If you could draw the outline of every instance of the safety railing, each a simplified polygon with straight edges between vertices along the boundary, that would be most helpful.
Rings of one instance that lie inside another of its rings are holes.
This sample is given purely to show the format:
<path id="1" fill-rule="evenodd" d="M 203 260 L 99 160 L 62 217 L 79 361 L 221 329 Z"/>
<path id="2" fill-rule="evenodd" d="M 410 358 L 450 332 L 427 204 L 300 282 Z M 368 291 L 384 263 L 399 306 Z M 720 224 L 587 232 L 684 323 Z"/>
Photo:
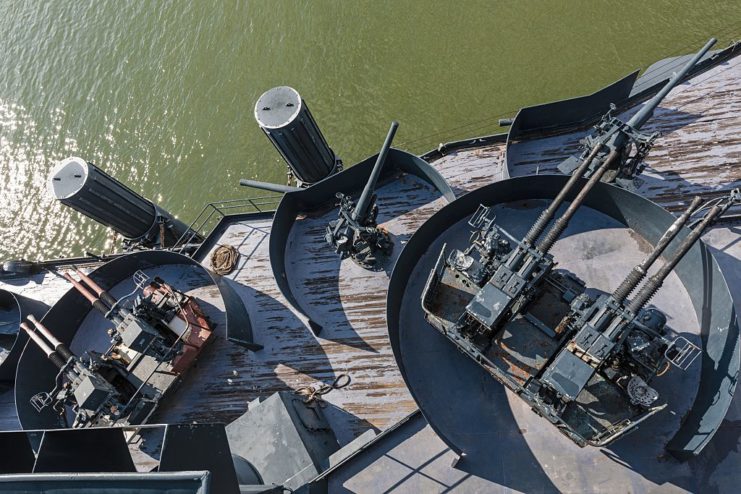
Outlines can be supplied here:
<path id="1" fill-rule="evenodd" d="M 195 239 L 199 236 L 205 240 L 222 219 L 227 216 L 252 213 L 261 213 L 274 212 L 282 197 L 281 194 L 272 195 L 253 198 L 238 199 L 219 201 L 206 204 L 194 221 L 189 225 L 189 229 L 181 236 L 171 249 L 182 253 L 188 246 L 193 244 Z"/>

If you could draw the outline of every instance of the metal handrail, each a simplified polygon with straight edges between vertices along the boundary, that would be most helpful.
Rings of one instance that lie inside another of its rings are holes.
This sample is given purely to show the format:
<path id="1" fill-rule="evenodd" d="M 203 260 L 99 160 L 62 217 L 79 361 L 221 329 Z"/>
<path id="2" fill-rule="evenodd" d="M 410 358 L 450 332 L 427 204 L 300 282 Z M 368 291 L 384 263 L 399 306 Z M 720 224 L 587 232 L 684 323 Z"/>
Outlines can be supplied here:
<path id="1" fill-rule="evenodd" d="M 249 198 L 224 200 L 212 202 L 205 205 L 200 212 L 173 246 L 172 249 L 182 253 L 186 246 L 198 235 L 207 238 L 221 219 L 227 216 L 251 213 L 266 213 L 275 211 L 283 195 L 274 195 Z"/>

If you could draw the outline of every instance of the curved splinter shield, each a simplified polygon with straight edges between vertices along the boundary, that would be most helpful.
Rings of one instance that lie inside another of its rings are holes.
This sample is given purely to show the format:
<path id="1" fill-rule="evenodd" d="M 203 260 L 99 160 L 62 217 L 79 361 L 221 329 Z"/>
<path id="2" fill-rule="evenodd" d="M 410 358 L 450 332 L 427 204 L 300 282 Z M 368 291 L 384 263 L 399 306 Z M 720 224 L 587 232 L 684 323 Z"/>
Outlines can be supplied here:
<path id="1" fill-rule="evenodd" d="M 4 290 L 0 290 L 0 383 L 12 383 L 15 378 L 16 368 L 19 358 L 28 339 L 25 332 L 20 330 L 20 324 L 28 315 L 33 315 L 39 318 L 48 310 L 48 306 L 41 302 Z"/>
<path id="2" fill-rule="evenodd" d="M 359 195 L 367 183 L 376 161 L 376 156 L 372 156 L 357 164 L 329 177 L 310 187 L 284 194 L 274 216 L 270 236 L 270 260 L 272 271 L 282 295 L 286 298 L 290 305 L 303 315 L 311 320 L 311 316 L 305 304 L 301 304 L 299 296 L 294 291 L 297 287 L 291 283 L 287 266 L 288 262 L 296 257 L 296 249 L 306 249 L 306 243 L 290 242 L 291 231 L 300 218 L 323 209 L 332 209 L 337 202 L 336 194 L 340 192 L 346 195 Z M 422 159 L 406 152 L 391 148 L 378 178 L 382 182 L 399 181 L 404 175 L 413 176 L 430 186 L 436 195 L 443 197 L 449 202 L 455 199 L 455 193 L 436 169 Z M 337 213 L 332 213 L 332 219 L 337 218 Z M 326 251 L 331 253 L 331 248 L 326 245 Z M 314 321 L 320 324 L 324 321 Z"/>
<path id="3" fill-rule="evenodd" d="M 450 248 L 465 246 L 472 228 L 466 224 L 480 204 L 497 207 L 500 221 L 516 236 L 523 234 L 537 215 L 537 209 L 553 199 L 563 187 L 569 177 L 552 175 L 542 175 L 505 180 L 473 191 L 441 209 L 417 230 L 400 255 L 391 277 L 387 303 L 387 322 L 393 350 L 404 379 L 417 403 L 432 427 L 454 451 L 465 454 L 469 463 L 475 455 L 499 454 L 522 447 L 524 461 L 562 455 L 560 448 L 573 448 L 578 462 L 596 460 L 588 455 L 598 454 L 598 448 L 578 448 L 543 419 L 536 417 L 526 404 L 513 395 L 508 395 L 494 378 L 464 355 L 425 320 L 420 301 L 422 291 L 444 243 Z M 670 327 L 688 325 L 687 321 L 696 318 L 685 331 L 702 347 L 702 356 L 690 371 L 671 370 L 683 384 L 665 392 L 669 397 L 683 403 L 678 413 L 659 412 L 635 432 L 617 440 L 610 452 L 627 463 L 639 457 L 649 458 L 656 448 L 658 457 L 664 448 L 682 460 L 698 454 L 708 445 L 721 424 L 731 404 L 739 367 L 739 331 L 729 289 L 718 265 L 704 244 L 698 241 L 674 270 L 678 281 L 663 294 L 671 305 L 675 290 L 688 317 L 670 317 Z M 615 262 L 628 255 L 624 245 L 634 245 L 641 257 L 656 243 L 675 219 L 673 215 L 645 198 L 614 186 L 599 183 L 588 197 L 561 241 L 571 249 L 554 249 L 555 260 L 578 273 L 580 265 L 597 272 L 606 285 L 618 283 L 629 271 L 616 266 L 631 266 L 626 262 Z M 641 468 L 659 470 L 673 467 L 661 464 L 652 457 Z M 685 228 L 666 252 L 668 257 L 690 231 Z M 652 449 L 639 455 L 640 444 Z M 663 311 L 663 303 L 657 295 L 656 304 Z M 624 467 L 612 466 L 627 475 Z M 525 436 L 529 429 L 535 435 Z"/>

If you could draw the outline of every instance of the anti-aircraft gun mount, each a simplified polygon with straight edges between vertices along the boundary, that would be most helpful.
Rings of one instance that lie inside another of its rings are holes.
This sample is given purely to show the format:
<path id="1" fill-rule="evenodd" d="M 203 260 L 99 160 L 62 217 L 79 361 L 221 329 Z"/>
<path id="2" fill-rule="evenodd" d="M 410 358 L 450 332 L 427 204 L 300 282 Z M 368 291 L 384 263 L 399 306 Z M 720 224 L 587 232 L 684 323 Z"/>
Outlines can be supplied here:
<path id="1" fill-rule="evenodd" d="M 32 330 L 25 322 L 20 325 L 36 345 L 56 367 L 59 371 L 56 378 L 54 389 L 48 392 L 39 392 L 31 398 L 31 404 L 39 412 L 50 406 L 65 423 L 68 406 L 73 417 L 72 428 L 107 425 L 113 425 L 125 417 L 135 420 L 141 414 L 148 414 L 152 410 L 151 401 L 142 399 L 137 402 L 137 410 L 128 410 L 126 405 L 136 392 L 134 385 L 127 380 L 125 374 L 117 364 L 107 362 L 97 355 L 84 359 L 75 355 L 42 324 L 33 317 L 28 318 L 37 331 Z"/>
<path id="2" fill-rule="evenodd" d="M 702 351 L 683 336 L 675 336 L 662 312 L 645 306 L 676 266 L 709 226 L 738 199 L 735 193 L 723 200 L 711 205 L 697 225 L 666 258 L 666 262 L 647 280 L 629 302 L 628 297 L 637 289 L 655 263 L 700 207 L 701 199 L 695 198 L 687 209 L 668 229 L 642 263 L 636 266 L 612 294 L 592 298 L 586 292 L 586 285 L 571 273 L 553 270 L 553 260 L 542 243 L 532 248 L 529 234 L 520 242 L 496 224 L 492 209 L 481 206 L 468 222 L 474 229 L 468 248 L 447 253 L 443 248 L 422 292 L 422 306 L 426 320 L 465 354 L 520 397 L 538 414 L 544 417 L 577 444 L 603 446 L 618 438 L 666 406 L 650 382 L 663 375 L 673 366 L 686 371 Z M 525 338 L 538 349 L 537 356 L 526 357 L 508 347 Z M 508 270 L 517 256 L 525 259 L 517 273 L 511 275 Z M 536 264 L 536 270 L 521 269 L 529 263 Z M 507 293 L 518 293 L 514 303 Z"/>
<path id="3" fill-rule="evenodd" d="M 675 73 L 659 92 L 643 105 L 644 106 L 625 123 L 613 116 L 614 104 L 595 127 L 595 132 L 583 139 L 584 152 L 578 157 L 572 156 L 561 163 L 557 168 L 564 174 L 576 174 L 586 164 L 587 168 L 582 172 L 582 176 L 589 177 L 606 164 L 607 168 L 603 173 L 602 180 L 609 183 L 614 183 L 629 190 L 634 190 L 642 183 L 636 177 L 642 173 L 645 167 L 644 159 L 650 150 L 659 133 L 648 134 L 641 132 L 641 128 L 651 117 L 661 102 L 684 78 L 705 55 L 716 42 L 716 38 L 711 38 L 679 71 Z"/>
<path id="4" fill-rule="evenodd" d="M 342 259 L 350 258 L 364 268 L 374 270 L 380 269 L 383 259 L 391 254 L 393 246 L 390 236 L 383 228 L 379 228 L 376 221 L 378 213 L 376 201 L 375 189 L 398 126 L 398 122 L 393 121 L 369 177 L 357 202 L 348 195 L 338 192 L 335 197 L 339 200 L 339 208 L 338 219 L 330 222 L 326 229 L 325 240 Z M 299 192 L 302 188 L 242 179 L 239 185 L 281 193 Z"/>
<path id="5" fill-rule="evenodd" d="M 376 214 L 372 205 L 373 196 L 377 195 L 377 202 L 382 210 L 383 226 L 391 239 L 410 234 L 409 227 L 419 220 L 418 209 L 441 197 L 448 202 L 455 200 L 455 194 L 440 172 L 418 156 L 390 147 L 382 166 L 377 169 L 378 155 L 373 155 L 319 181 L 308 187 L 300 188 L 242 180 L 240 184 L 280 192 L 282 196 L 271 223 L 269 251 L 272 273 L 283 296 L 297 312 L 308 319 L 310 328 L 317 334 L 328 321 L 319 305 L 312 307 L 314 300 L 335 284 L 325 277 L 323 290 L 314 290 L 306 281 L 320 271 L 331 277 L 338 276 L 341 270 L 348 269 L 359 275 L 355 268 L 356 264 L 344 262 L 330 250 L 325 237 L 327 225 L 342 218 L 338 213 L 338 191 L 354 201 L 362 196 L 375 169 L 380 172 L 375 185 L 370 188 L 365 200 L 371 199 L 370 219 L 374 219 Z M 372 267 L 366 272 L 378 275 L 379 288 L 385 286 L 386 271 Z M 383 263 L 383 252 L 375 255 L 378 267 Z M 305 270 L 301 268 L 311 266 L 317 269 Z M 317 258 L 317 252 L 324 253 Z M 351 228 L 347 236 L 353 233 Z"/>
<path id="6" fill-rule="evenodd" d="M 177 385 L 185 373 L 194 363 L 213 335 L 210 323 L 194 299 L 157 278 L 152 280 L 139 270 L 133 276 L 136 287 L 127 297 L 117 300 L 81 271 L 74 269 L 81 280 L 77 280 L 68 273 L 61 275 L 101 314 L 115 325 L 106 331 L 111 343 L 104 352 L 86 352 L 85 358 L 76 356 L 41 323 L 33 318 L 28 319 L 46 341 L 24 324 L 23 328 L 59 371 L 52 391 L 38 393 L 31 398 L 31 404 L 39 412 L 50 406 L 65 420 L 67 408 L 73 414 L 72 427 L 79 427 L 141 424 L 147 421 L 163 397 Z M 126 303 L 133 296 L 133 303 Z"/>
<path id="7" fill-rule="evenodd" d="M 357 202 L 347 195 L 338 192 L 336 196 L 339 200 L 339 216 L 337 220 L 330 222 L 326 229 L 325 238 L 328 243 L 342 259 L 349 257 L 360 266 L 369 269 L 379 269 L 384 259 L 390 255 L 393 248 L 393 244 L 387 232 L 377 225 L 378 208 L 374 191 L 393 139 L 398 128 L 398 121 L 392 123 L 369 178 Z"/>

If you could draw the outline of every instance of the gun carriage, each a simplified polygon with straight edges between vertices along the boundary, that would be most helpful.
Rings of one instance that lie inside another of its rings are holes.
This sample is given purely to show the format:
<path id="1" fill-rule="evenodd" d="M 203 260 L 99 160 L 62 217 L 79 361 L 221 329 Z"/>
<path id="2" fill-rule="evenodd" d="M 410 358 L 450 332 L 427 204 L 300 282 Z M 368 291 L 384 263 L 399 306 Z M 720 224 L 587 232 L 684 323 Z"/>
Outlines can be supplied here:
<path id="1" fill-rule="evenodd" d="M 62 275 L 113 327 L 105 330 L 111 342 L 104 352 L 87 351 L 84 356 L 77 356 L 43 324 L 32 316 L 21 327 L 58 370 L 53 391 L 36 393 L 31 399 L 31 404 L 39 412 L 51 406 L 66 423 L 69 411 L 72 427 L 144 424 L 155 410 L 160 400 L 175 387 L 184 374 L 194 363 L 213 335 L 212 327 L 205 315 L 193 298 L 169 285 L 160 278 L 150 279 L 140 270 L 133 276 L 137 288 L 127 296 L 117 300 L 79 269 L 75 269 L 79 281 L 66 272 Z M 133 296 L 133 303 L 126 303 Z"/>

